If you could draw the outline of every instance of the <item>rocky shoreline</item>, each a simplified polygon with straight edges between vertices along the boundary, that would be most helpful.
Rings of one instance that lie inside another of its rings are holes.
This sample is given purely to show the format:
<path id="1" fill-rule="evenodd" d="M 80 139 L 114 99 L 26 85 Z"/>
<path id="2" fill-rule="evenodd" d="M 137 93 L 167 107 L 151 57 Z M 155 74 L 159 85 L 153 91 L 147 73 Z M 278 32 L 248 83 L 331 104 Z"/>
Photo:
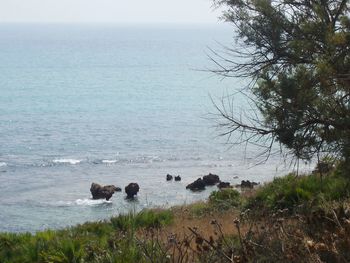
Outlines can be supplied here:
<path id="1" fill-rule="evenodd" d="M 260 183 L 255 182 L 247 180 L 242 180 L 240 184 L 232 185 L 228 182 L 221 181 L 219 176 L 215 174 L 210 173 L 199 178 L 194 181 L 186 186 L 186 190 L 187 189 L 194 192 L 199 191 L 205 190 L 207 186 L 212 186 L 216 185 L 220 189 L 228 188 L 232 188 L 251 189 L 260 184 Z M 103 186 L 97 183 L 91 183 L 90 191 L 93 199 L 103 199 L 110 200 L 115 192 L 122 192 L 121 188 L 114 185 L 107 185 Z M 127 199 L 134 199 L 137 194 L 140 190 L 140 184 L 133 182 L 124 187 Z M 182 180 L 180 175 L 175 176 L 168 174 L 166 176 L 166 181 L 172 181 L 173 179 L 178 182 Z"/>

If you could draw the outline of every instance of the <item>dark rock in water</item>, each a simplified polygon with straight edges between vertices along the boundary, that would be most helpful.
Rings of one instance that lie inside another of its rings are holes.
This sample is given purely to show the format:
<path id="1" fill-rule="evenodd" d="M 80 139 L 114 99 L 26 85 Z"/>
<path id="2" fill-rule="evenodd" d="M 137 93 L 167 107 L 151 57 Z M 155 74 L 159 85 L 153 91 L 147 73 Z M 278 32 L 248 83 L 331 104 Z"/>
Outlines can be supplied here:
<path id="1" fill-rule="evenodd" d="M 234 176 L 233 179 L 238 179 L 239 177 L 238 176 Z"/>
<path id="2" fill-rule="evenodd" d="M 166 180 L 169 181 L 171 181 L 173 178 L 173 176 L 169 174 L 166 175 Z"/>
<path id="3" fill-rule="evenodd" d="M 140 188 L 138 184 L 136 183 L 130 183 L 129 185 L 125 187 L 125 191 L 126 193 L 128 198 L 133 198 L 138 193 Z"/>
<path id="4" fill-rule="evenodd" d="M 237 187 L 246 188 L 252 188 L 257 185 L 259 184 L 259 183 L 248 181 L 250 180 L 242 180 L 241 183 L 242 184 L 236 185 Z"/>
<path id="5" fill-rule="evenodd" d="M 120 191 L 121 191 L 121 188 L 111 185 L 102 186 L 96 183 L 92 183 L 90 190 L 90 191 L 92 195 L 93 199 L 104 199 L 109 200 L 115 192 Z"/>
<path id="6" fill-rule="evenodd" d="M 186 189 L 191 189 L 189 190 L 196 191 L 203 190 L 205 189 L 205 185 L 204 181 L 200 178 L 197 179 L 197 180 L 190 184 L 186 186 Z"/>
<path id="7" fill-rule="evenodd" d="M 221 182 L 216 186 L 220 189 L 227 188 L 232 188 L 232 187 L 229 182 Z"/>
<path id="8" fill-rule="evenodd" d="M 209 173 L 208 175 L 203 176 L 203 180 L 205 185 L 207 186 L 210 185 L 214 185 L 220 182 L 220 179 L 218 175 L 213 174 Z"/>
<path id="9" fill-rule="evenodd" d="M 181 181 L 181 179 L 180 175 L 176 176 L 175 177 L 175 181 Z"/>

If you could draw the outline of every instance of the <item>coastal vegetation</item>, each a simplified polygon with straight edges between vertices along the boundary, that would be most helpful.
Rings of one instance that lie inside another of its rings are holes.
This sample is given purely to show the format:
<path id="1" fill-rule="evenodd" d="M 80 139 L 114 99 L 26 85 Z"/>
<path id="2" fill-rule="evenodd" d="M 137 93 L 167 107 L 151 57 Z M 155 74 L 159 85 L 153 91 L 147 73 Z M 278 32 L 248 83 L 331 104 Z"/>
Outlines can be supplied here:
<path id="1" fill-rule="evenodd" d="M 306 175 L 291 174 L 278 178 L 255 189 L 237 190 L 229 188 L 213 191 L 206 202 L 192 204 L 164 209 L 147 210 L 117 216 L 105 221 L 89 222 L 59 230 L 48 230 L 35 233 L 0 233 L 0 262 L 170 262 L 350 262 L 350 206 L 349 175 L 342 172 L 340 164 L 337 167 L 322 175 L 318 172 Z"/>
<path id="2" fill-rule="evenodd" d="M 173 218 L 171 211 L 156 211 L 150 210 L 137 213 L 132 213 L 112 218 L 109 220 L 98 222 L 90 222 L 65 229 L 56 231 L 50 230 L 39 232 L 34 235 L 29 233 L 22 234 L 8 233 L 2 233 L 0 236 L 0 262 L 87 262 L 148 262 L 143 256 L 135 237 L 136 232 L 140 229 L 157 229 L 164 225 L 171 223 Z"/>
<path id="3" fill-rule="evenodd" d="M 256 1 L 246 0 L 214 0 L 215 4 L 224 10 L 222 18 L 231 25 L 235 31 L 236 45 L 225 47 L 223 51 L 214 51 L 212 58 L 218 67 L 214 72 L 227 77 L 249 78 L 249 85 L 240 87 L 239 92 L 245 94 L 250 109 L 240 113 L 233 106 L 232 97 L 226 95 L 221 104 L 216 105 L 221 121 L 219 126 L 228 137 L 236 143 L 260 145 L 263 149 L 261 155 L 267 158 L 272 154 L 290 154 L 297 160 L 318 160 L 325 156 L 330 156 L 344 160 L 344 167 L 350 172 L 350 59 L 349 55 L 350 39 L 350 3 L 346 0 L 309 0 L 305 1 L 295 0 L 260 0 Z M 280 146 L 276 152 L 275 142 Z M 238 132 L 240 136 L 232 135 Z"/>

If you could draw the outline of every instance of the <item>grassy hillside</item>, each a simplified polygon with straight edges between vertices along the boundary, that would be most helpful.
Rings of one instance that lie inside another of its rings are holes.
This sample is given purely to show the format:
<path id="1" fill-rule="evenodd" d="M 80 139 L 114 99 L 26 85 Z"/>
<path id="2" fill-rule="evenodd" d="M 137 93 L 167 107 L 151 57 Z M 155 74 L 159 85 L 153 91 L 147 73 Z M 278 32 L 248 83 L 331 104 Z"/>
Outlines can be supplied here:
<path id="1" fill-rule="evenodd" d="M 322 176 L 315 174 L 298 177 L 292 174 L 279 178 L 255 190 L 244 191 L 240 194 L 236 190 L 228 189 L 213 192 L 208 201 L 166 210 L 148 210 L 135 214 L 121 215 L 102 222 L 91 222 L 61 230 L 53 231 L 49 230 L 32 234 L 26 233 L 22 234 L 4 233 L 0 234 L 0 262 L 151 262 L 350 262 L 350 205 L 349 180 L 346 174 L 336 170 Z"/>

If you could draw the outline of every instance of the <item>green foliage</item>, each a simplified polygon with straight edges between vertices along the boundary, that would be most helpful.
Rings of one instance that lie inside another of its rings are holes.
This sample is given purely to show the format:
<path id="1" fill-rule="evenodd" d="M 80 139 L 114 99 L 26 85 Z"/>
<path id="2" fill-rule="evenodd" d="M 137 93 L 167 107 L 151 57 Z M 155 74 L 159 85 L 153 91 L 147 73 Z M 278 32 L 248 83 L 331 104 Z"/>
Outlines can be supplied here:
<path id="1" fill-rule="evenodd" d="M 82 236 L 87 235 L 85 236 L 92 235 L 99 236 L 103 236 L 107 235 L 113 231 L 113 227 L 112 224 L 109 224 L 108 221 L 104 221 L 100 222 L 89 222 L 75 226 L 69 229 L 71 235 L 76 236 Z"/>
<path id="2" fill-rule="evenodd" d="M 158 211 L 150 210 L 145 210 L 137 214 L 136 219 L 136 226 L 140 227 L 151 228 L 158 228 L 162 226 L 171 224 L 173 221 L 173 215 L 171 211 L 169 210 L 162 210 Z"/>
<path id="3" fill-rule="evenodd" d="M 250 199 L 248 205 L 261 204 L 270 208 L 278 209 L 291 208 L 295 208 L 296 206 L 305 202 L 311 202 L 314 204 L 319 204 L 325 201 L 338 200 L 344 199 L 350 196 L 349 187 L 350 183 L 348 179 L 335 173 L 321 178 L 318 174 L 296 177 L 293 173 L 283 177 L 276 178 L 270 183 L 269 183 L 257 190 L 256 196 Z"/>
<path id="4" fill-rule="evenodd" d="M 125 215 L 121 215 L 115 218 L 111 218 L 111 222 L 114 228 L 122 231 L 126 231 L 130 229 L 134 229 L 143 227 L 144 228 L 158 228 L 164 225 L 171 224 L 173 219 L 173 215 L 171 211 L 165 210 L 158 211 L 150 210 L 145 210 L 136 214 L 132 213 Z"/>
<path id="5" fill-rule="evenodd" d="M 206 202 L 198 202 L 193 204 L 192 204 L 188 206 L 189 210 L 191 214 L 197 217 L 200 217 L 208 214 L 213 211 L 213 207 Z"/>
<path id="6" fill-rule="evenodd" d="M 77 263 L 82 262 L 84 254 L 83 246 L 82 242 L 78 239 L 79 240 L 67 239 L 61 239 L 60 241 L 55 244 L 55 246 L 51 247 L 47 250 L 42 250 L 44 251 L 40 252 L 40 257 L 43 262 L 47 262 L 68 263 Z"/>
<path id="7" fill-rule="evenodd" d="M 237 207 L 241 205 L 242 201 L 240 194 L 237 190 L 231 189 L 220 189 L 222 190 L 212 192 L 209 197 L 209 204 L 213 206 L 218 209 L 224 209 L 222 210 L 228 209 L 233 207 Z"/>
<path id="8" fill-rule="evenodd" d="M 50 230 L 39 232 L 34 235 L 27 233 L 20 234 L 8 233 L 0 233 L 0 262 L 5 263 L 48 262 L 67 263 L 90 262 L 147 262 L 146 258 L 144 258 L 142 252 L 135 239 L 134 232 L 140 228 L 157 228 L 171 223 L 173 219 L 173 213 L 169 210 L 160 211 L 146 210 L 139 213 L 131 213 L 127 215 L 122 215 L 113 218 L 109 221 L 91 222 L 61 230 L 54 231 Z"/>
<path id="9" fill-rule="evenodd" d="M 209 197 L 207 202 L 199 202 L 191 204 L 186 207 L 189 211 L 191 215 L 198 217 L 202 217 L 214 212 L 220 212 L 226 210 L 235 208 L 239 208 L 245 201 L 237 190 L 226 188 L 228 189 L 223 189 L 212 192 Z"/>
<path id="10" fill-rule="evenodd" d="M 276 141 L 282 144 L 294 155 L 299 158 L 309 160 L 321 153 L 329 153 L 345 159 L 347 164 L 346 168 L 350 171 L 350 84 L 349 80 L 350 72 L 350 2 L 345 0 L 327 1 L 310 1 L 288 0 L 275 1 L 267 0 L 252 1 L 248 0 L 213 0 L 216 4 L 224 9 L 223 18 L 235 26 L 238 46 L 225 50 L 223 54 L 219 55 L 216 62 L 221 66 L 218 72 L 226 76 L 247 76 L 252 78 L 254 83 L 245 90 L 250 98 L 255 104 L 255 113 L 250 116 L 232 116 L 231 111 L 224 107 L 220 112 L 226 122 L 220 126 L 230 129 L 224 134 L 230 134 L 234 131 L 241 132 L 247 136 L 241 136 L 243 142 L 249 141 L 255 143 L 263 137 L 267 140 L 267 147 Z"/>

